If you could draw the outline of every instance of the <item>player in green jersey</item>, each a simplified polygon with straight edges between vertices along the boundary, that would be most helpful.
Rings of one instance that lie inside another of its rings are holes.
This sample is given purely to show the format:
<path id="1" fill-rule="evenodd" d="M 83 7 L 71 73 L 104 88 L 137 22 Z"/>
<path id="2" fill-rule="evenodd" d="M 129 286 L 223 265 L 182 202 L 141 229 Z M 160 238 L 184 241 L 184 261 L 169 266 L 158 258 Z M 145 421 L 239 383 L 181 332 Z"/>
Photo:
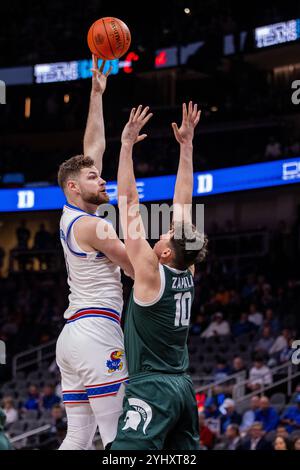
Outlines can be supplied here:
<path id="1" fill-rule="evenodd" d="M 191 308 L 194 296 L 194 263 L 205 258 L 207 238 L 192 225 L 191 210 L 193 187 L 193 143 L 194 129 L 200 118 L 200 112 L 191 101 L 188 106 L 183 104 L 182 124 L 179 129 L 174 122 L 172 125 L 176 139 L 180 145 L 180 157 L 173 202 L 173 224 L 167 234 L 162 235 L 153 250 L 146 239 L 142 219 L 139 212 L 139 201 L 133 167 L 132 152 L 134 144 L 144 139 L 146 134 L 139 135 L 140 131 L 152 116 L 148 107 L 131 110 L 130 118 L 123 131 L 118 174 L 118 200 L 122 225 L 127 253 L 134 268 L 135 276 L 134 288 L 129 302 L 125 323 L 125 347 L 129 371 L 129 382 L 126 386 L 123 413 L 120 417 L 117 436 L 111 447 L 112 450 L 133 450 L 137 449 L 150 450 L 160 449 L 177 450 L 194 450 L 199 448 L 198 415 L 192 381 L 188 374 L 188 358 L 187 341 Z"/>

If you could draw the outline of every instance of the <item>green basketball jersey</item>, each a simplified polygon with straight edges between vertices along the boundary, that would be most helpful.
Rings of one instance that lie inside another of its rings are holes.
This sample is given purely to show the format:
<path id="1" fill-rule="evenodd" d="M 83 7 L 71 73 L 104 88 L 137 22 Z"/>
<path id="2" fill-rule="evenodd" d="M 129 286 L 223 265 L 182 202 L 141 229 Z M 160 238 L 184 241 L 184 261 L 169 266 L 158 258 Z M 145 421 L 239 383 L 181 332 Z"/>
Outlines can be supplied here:
<path id="1" fill-rule="evenodd" d="M 194 297 L 194 287 L 193 276 L 189 270 L 179 271 L 164 265 L 160 265 L 161 289 L 156 302 L 152 304 L 137 302 L 132 291 L 127 311 L 125 323 L 125 348 L 130 376 L 141 373 L 150 372 L 157 372 L 173 374 L 183 373 L 187 371 L 189 364 L 187 342 L 189 327 L 191 308 Z"/>

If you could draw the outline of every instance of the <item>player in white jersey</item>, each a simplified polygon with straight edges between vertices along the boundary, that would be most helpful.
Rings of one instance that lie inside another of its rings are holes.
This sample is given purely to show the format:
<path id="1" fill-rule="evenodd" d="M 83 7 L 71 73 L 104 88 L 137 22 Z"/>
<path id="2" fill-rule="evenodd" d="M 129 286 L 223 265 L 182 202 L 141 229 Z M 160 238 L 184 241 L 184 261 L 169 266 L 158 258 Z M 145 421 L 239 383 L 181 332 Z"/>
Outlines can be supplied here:
<path id="1" fill-rule="evenodd" d="M 66 323 L 57 341 L 56 359 L 61 372 L 63 396 L 68 422 L 67 436 L 59 449 L 66 450 L 90 449 L 97 426 L 104 446 L 112 442 L 116 435 L 118 419 L 122 409 L 124 383 L 127 379 L 127 366 L 124 352 L 123 335 L 120 324 L 123 300 L 119 266 L 128 274 L 133 276 L 133 269 L 126 253 L 124 245 L 118 238 L 111 224 L 96 215 L 97 206 L 110 200 L 104 188 L 106 183 L 101 177 L 102 159 L 105 148 L 105 140 L 102 104 L 102 95 L 105 90 L 108 73 L 103 74 L 104 62 L 98 71 L 96 58 L 93 57 L 93 74 L 89 113 L 84 139 L 84 154 L 73 157 L 63 163 L 59 168 L 58 181 L 68 201 L 64 207 L 60 223 L 60 235 L 65 257 L 70 290 L 69 306 L 64 315 Z"/>

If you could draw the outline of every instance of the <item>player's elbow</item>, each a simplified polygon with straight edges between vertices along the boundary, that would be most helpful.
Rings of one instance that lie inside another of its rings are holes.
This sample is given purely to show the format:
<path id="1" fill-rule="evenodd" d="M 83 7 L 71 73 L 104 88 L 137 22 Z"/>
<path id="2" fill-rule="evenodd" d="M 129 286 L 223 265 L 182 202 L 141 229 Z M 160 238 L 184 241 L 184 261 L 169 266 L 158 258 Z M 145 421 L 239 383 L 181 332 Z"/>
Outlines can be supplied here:
<path id="1" fill-rule="evenodd" d="M 130 207 L 135 205 L 139 203 L 139 199 L 137 194 L 133 192 L 129 191 L 122 194 L 118 194 L 118 206 L 120 210 L 124 210 L 125 208 L 129 209 Z"/>

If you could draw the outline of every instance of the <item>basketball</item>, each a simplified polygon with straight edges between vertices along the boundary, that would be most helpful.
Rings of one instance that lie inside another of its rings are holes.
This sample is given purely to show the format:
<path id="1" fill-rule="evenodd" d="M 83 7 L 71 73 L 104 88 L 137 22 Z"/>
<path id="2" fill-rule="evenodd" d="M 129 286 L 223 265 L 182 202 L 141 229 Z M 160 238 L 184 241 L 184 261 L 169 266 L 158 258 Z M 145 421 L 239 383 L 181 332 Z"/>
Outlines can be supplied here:
<path id="1" fill-rule="evenodd" d="M 112 60 L 117 59 L 124 55 L 129 49 L 131 42 L 131 36 L 130 31 L 126 24 L 118 18 L 110 17 L 104 17 L 94 22 L 89 29 L 87 39 L 89 48 L 94 55 L 104 60 Z"/>

